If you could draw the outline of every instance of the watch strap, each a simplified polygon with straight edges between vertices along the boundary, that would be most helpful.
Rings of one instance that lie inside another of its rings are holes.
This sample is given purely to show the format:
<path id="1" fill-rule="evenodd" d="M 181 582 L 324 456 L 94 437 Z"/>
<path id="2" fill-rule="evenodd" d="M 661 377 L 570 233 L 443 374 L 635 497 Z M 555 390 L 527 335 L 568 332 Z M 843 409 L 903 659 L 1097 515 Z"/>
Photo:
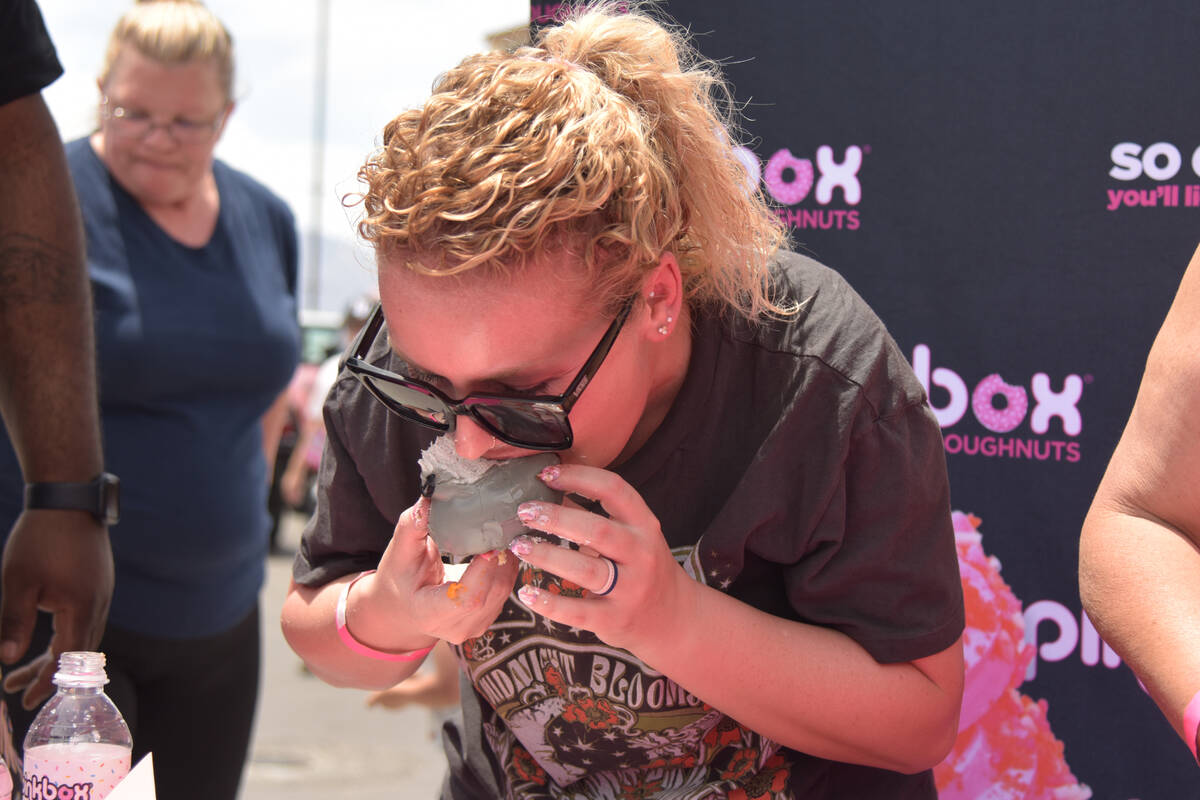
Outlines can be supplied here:
<path id="1" fill-rule="evenodd" d="M 91 481 L 83 483 L 61 482 L 38 482 L 25 484 L 24 507 L 28 509 L 71 510 L 83 511 L 93 514 L 99 522 L 109 525 L 115 525 L 119 518 L 119 479 L 111 473 L 102 473 Z"/>

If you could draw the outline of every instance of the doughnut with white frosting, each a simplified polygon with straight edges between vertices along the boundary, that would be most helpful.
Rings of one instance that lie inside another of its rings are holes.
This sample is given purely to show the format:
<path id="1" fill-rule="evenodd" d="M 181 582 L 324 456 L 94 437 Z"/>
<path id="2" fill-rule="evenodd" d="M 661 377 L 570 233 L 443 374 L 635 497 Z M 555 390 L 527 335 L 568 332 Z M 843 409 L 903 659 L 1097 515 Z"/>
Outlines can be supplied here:
<path id="1" fill-rule="evenodd" d="M 513 538 L 528 530 L 517 516 L 516 509 L 522 503 L 531 501 L 560 502 L 563 495 L 547 486 L 537 476 L 543 469 L 560 461 L 557 455 L 545 453 L 510 460 L 464 459 L 457 454 L 451 436 L 440 436 L 422 453 L 418 462 L 423 486 L 431 477 L 433 481 L 429 520 L 429 533 L 448 563 L 462 563 L 477 554 L 506 548 Z"/>

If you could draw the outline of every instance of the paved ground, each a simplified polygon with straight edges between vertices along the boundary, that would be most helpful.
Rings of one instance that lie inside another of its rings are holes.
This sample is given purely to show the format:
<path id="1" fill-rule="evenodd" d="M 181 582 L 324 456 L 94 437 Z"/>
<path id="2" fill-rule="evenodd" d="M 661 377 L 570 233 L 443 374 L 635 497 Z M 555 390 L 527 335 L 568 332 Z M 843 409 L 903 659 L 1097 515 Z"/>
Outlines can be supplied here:
<path id="1" fill-rule="evenodd" d="M 437 797 L 445 767 L 435 715 L 424 707 L 398 710 L 367 709 L 365 705 L 366 692 L 334 688 L 309 675 L 284 641 L 277 623 L 290 572 L 291 556 L 274 555 L 269 558 L 267 580 L 262 599 L 263 619 L 263 683 L 250 763 L 243 781 L 241 800 L 323 800 L 395 798 L 418 800 Z M 294 548 L 303 522 L 298 517 L 287 518 L 280 539 L 285 548 Z"/>

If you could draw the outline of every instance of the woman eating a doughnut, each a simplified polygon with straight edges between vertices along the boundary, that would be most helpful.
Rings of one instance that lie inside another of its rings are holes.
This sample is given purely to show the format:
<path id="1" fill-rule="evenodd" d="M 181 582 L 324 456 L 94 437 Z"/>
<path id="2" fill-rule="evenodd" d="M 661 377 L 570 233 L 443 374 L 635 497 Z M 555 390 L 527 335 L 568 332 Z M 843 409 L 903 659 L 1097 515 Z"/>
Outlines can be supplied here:
<path id="1" fill-rule="evenodd" d="M 353 344 L 325 407 L 327 430 L 316 514 L 305 533 L 281 620 L 287 639 L 313 672 L 334 685 L 380 689 L 409 676 L 437 641 L 453 644 L 464 679 L 462 722 L 444 730 L 449 769 L 442 798 L 935 798 L 931 771 L 954 742 L 962 685 L 963 610 L 941 436 L 919 383 L 879 320 L 836 273 L 783 249 L 785 232 L 761 197 L 750 192 L 719 105 L 725 87 L 680 37 L 642 13 L 593 7 L 542 33 L 536 46 L 470 57 L 444 75 L 425 104 L 393 118 L 363 169 L 361 233 L 377 251 L 381 308 Z M 553 452 L 559 458 L 537 474 L 559 499 L 521 502 L 515 513 L 526 529 L 504 549 L 478 553 L 452 582 L 431 531 L 418 460 L 438 437 L 448 437 L 458 458 L 484 464 Z"/>

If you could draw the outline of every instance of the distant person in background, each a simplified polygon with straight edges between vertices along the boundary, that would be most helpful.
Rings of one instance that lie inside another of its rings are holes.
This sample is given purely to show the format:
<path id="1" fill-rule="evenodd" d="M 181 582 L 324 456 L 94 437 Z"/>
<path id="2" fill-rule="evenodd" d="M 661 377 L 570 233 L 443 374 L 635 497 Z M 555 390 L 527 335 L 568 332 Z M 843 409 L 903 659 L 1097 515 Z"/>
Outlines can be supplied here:
<path id="1" fill-rule="evenodd" d="M 275 437 L 265 426 L 298 360 L 299 330 L 296 319 L 297 242 L 293 215 L 285 204 L 259 183 L 213 158 L 215 146 L 233 110 L 233 46 L 228 31 L 201 3 L 184 0 L 138 3 L 121 18 L 111 35 L 99 79 L 99 129 L 65 148 L 82 210 L 95 306 L 102 428 L 109 465 L 122 478 L 122 519 L 113 532 L 116 579 L 109 625 L 100 646 L 108 657 L 109 693 L 131 726 L 135 760 L 152 750 L 158 796 L 175 800 L 234 800 L 246 759 L 258 690 L 260 650 L 258 598 L 264 577 L 268 524 L 266 497 Z M 5 446 L 0 474 L 16 475 L 12 452 Z"/>
<path id="2" fill-rule="evenodd" d="M 340 332 L 340 346 L 333 348 L 319 366 L 308 389 L 304 404 L 297 417 L 298 431 L 295 444 L 289 455 L 287 464 L 280 481 L 280 493 L 285 502 L 294 509 L 302 510 L 310 507 L 309 499 L 313 477 L 319 467 L 325 432 L 322 409 L 327 395 L 338 377 L 339 367 L 345 348 L 349 346 L 367 320 L 377 300 L 369 295 L 357 298 L 348 305 L 343 316 Z"/>
<path id="3" fill-rule="evenodd" d="M 308 400 L 312 385 L 319 367 L 319 363 L 311 363 L 302 328 L 302 358 L 294 371 L 285 390 L 285 404 L 284 417 L 272 465 L 272 478 L 268 494 L 268 510 L 270 517 L 269 550 L 272 555 L 286 552 L 279 540 L 284 511 L 294 509 L 283 496 L 282 479 L 290 463 L 307 412 Z"/>
<path id="4" fill-rule="evenodd" d="M 30 708 L 48 695 L 59 652 L 94 649 L 100 640 L 113 588 L 112 553 L 103 517 L 96 506 L 23 509 L 23 482 L 84 485 L 97 479 L 104 467 L 97 410 L 91 304 L 85 270 L 82 228 L 58 130 L 39 92 L 63 72 L 34 0 L 0 0 L 0 218 L 0 410 L 7 433 L 0 470 L 0 535 L 5 535 L 0 613 L 0 661 L 10 665 L 29 653 L 38 608 L 53 615 L 53 634 L 48 627 L 33 643 L 33 659 L 6 677 L 5 687 L 14 693 L 23 689 L 23 703 Z"/>
<path id="5" fill-rule="evenodd" d="M 1080 548 L 1079 584 L 1084 608 L 1102 637 L 1126 661 L 1195 757 L 1200 719 L 1200 252 L 1197 248 L 1151 349 L 1133 410 L 1101 482 L 1083 526 Z"/>
<path id="6" fill-rule="evenodd" d="M 460 698 L 458 662 L 453 652 L 445 642 L 439 642 L 431 652 L 432 669 L 423 664 L 420 670 L 391 688 L 371 693 L 367 699 L 367 706 L 394 709 L 404 708 L 412 705 L 422 705 L 435 710 L 457 705 Z"/>
<path id="7" fill-rule="evenodd" d="M 303 509 L 307 506 L 312 487 L 312 480 L 318 470 L 325 437 L 323 410 L 325 401 L 339 374 L 345 348 L 353 342 L 378 301 L 375 296 L 364 295 L 351 302 L 344 313 L 341 329 L 341 346 L 334 348 L 320 365 L 308 389 L 307 402 L 300 417 L 299 434 L 280 483 L 280 491 L 283 498 L 293 509 Z M 436 710 L 457 706 L 459 699 L 459 672 L 456 658 L 448 646 L 441 644 L 433 651 L 428 666 L 391 688 L 369 694 L 367 706 L 398 709 L 413 705 L 421 705 Z"/>

